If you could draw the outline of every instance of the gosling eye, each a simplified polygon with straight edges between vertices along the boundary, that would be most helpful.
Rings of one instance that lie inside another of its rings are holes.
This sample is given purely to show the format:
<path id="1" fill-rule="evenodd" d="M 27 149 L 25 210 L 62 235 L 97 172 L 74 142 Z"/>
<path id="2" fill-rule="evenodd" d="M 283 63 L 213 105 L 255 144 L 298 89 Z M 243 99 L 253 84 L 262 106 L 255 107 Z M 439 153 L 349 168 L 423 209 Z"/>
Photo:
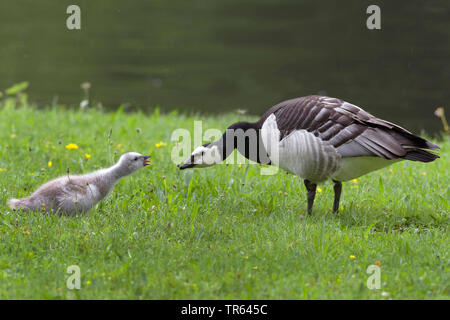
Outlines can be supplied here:
<path id="1" fill-rule="evenodd" d="M 137 161 L 138 159 L 138 157 L 136 157 L 135 156 L 134 161 Z"/>

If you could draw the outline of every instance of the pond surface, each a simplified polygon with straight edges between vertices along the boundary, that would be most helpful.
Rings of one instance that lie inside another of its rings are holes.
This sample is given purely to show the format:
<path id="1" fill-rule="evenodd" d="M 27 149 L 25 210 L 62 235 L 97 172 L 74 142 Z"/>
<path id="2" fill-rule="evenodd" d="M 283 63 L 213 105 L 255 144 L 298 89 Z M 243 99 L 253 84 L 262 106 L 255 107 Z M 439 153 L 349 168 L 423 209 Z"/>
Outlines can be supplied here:
<path id="1" fill-rule="evenodd" d="M 397 123 L 418 133 L 422 128 L 432 133 L 441 129 L 441 121 L 432 114 L 440 105 L 450 111 L 450 4 L 447 0 L 427 2 L 419 1 L 376 1 L 381 8 L 381 30 L 367 30 L 366 25 L 368 1 L 208 0 L 109 1 L 1 0 L 0 8 L 0 91 L 19 81 L 30 81 L 29 99 L 42 107 L 55 102 L 77 107 L 84 96 L 79 84 L 88 81 L 91 85 L 91 101 L 102 103 L 106 109 L 114 109 L 125 103 L 128 109 L 151 109 L 158 105 L 163 110 L 196 111 L 207 115 L 244 108 L 252 114 L 260 114 L 272 105 L 285 99 L 318 93 L 341 98 L 358 105 L 375 115 Z M 81 7 L 81 30 L 69 31 L 66 27 L 66 8 L 73 2 Z"/>

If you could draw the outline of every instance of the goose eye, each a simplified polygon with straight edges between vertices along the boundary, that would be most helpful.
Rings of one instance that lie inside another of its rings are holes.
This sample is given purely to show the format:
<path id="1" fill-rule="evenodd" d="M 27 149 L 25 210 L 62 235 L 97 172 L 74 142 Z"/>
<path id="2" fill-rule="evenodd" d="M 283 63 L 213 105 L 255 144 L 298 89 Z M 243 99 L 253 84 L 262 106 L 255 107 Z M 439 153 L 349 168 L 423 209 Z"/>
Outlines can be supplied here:
<path id="1" fill-rule="evenodd" d="M 135 156 L 134 161 L 137 161 L 139 159 L 136 157 Z"/>

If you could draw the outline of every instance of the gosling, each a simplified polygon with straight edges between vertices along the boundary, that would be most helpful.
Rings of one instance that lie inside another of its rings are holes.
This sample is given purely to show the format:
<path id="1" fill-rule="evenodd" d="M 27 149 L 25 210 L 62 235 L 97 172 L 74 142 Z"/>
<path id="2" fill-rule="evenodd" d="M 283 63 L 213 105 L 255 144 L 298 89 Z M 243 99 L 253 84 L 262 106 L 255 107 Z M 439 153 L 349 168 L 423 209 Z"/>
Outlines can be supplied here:
<path id="1" fill-rule="evenodd" d="M 139 169 L 150 164 L 150 156 L 133 152 L 129 152 L 122 155 L 116 164 L 108 168 L 103 169 L 84 175 L 68 175 L 51 180 L 43 185 L 27 198 L 17 199 L 10 199 L 8 202 L 9 207 L 14 210 L 31 211 L 44 211 L 49 213 L 54 212 L 66 215 L 74 215 L 88 212 L 94 206 L 108 195 L 113 189 L 115 185 L 120 179 L 133 173 Z"/>

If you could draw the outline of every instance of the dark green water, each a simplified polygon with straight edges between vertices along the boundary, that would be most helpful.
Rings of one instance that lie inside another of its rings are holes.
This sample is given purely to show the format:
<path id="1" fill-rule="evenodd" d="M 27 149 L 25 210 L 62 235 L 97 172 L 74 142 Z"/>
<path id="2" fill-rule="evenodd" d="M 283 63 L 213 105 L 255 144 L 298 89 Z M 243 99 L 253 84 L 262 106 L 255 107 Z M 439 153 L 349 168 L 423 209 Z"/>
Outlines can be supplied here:
<path id="1" fill-rule="evenodd" d="M 79 85 L 86 81 L 91 82 L 91 99 L 112 110 L 125 102 L 130 109 L 146 109 L 159 105 L 163 110 L 198 111 L 206 114 L 246 108 L 251 114 L 259 114 L 275 103 L 290 98 L 318 93 L 341 98 L 358 105 L 378 116 L 397 123 L 417 132 L 421 129 L 435 132 L 441 128 L 440 120 L 432 114 L 436 107 L 443 106 L 450 110 L 450 1 L 375 1 L 381 8 L 382 29 L 378 31 L 366 29 L 366 7 L 374 1 L 207 0 L 119 1 L 1 0 L 0 8 L 0 91 L 14 83 L 26 80 L 30 82 L 29 98 L 41 106 L 49 104 L 57 97 L 59 103 L 78 106 L 83 95 Z M 81 8 L 81 31 L 69 31 L 66 27 L 66 7 L 77 3 Z"/>

